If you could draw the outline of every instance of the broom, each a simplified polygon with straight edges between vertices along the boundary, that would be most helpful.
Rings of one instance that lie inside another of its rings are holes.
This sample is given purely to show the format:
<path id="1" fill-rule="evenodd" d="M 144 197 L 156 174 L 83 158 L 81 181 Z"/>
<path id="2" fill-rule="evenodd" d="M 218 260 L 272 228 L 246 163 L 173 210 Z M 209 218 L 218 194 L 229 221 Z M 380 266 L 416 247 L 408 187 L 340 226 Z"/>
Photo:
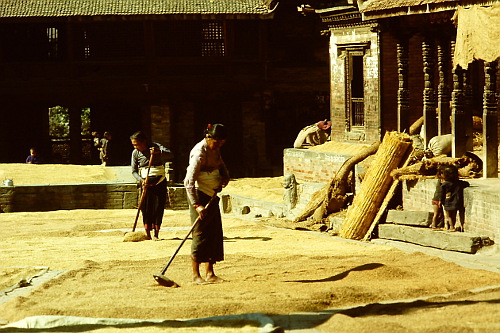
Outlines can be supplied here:
<path id="1" fill-rule="evenodd" d="M 133 226 L 132 231 L 125 234 L 124 242 L 125 241 L 137 241 L 144 240 L 145 236 L 141 231 L 140 235 L 136 235 L 135 231 L 140 213 L 145 197 L 147 190 L 148 186 L 144 186 L 142 191 L 138 208 L 137 212 Z M 152 165 L 153 156 L 151 155 L 149 160 L 147 172 L 146 177 L 144 181 L 144 184 L 148 184 L 149 175 L 150 169 Z"/>
<path id="2" fill-rule="evenodd" d="M 181 248 L 187 239 L 191 234 L 202 219 L 198 216 L 190 229 L 188 233 L 184 238 L 168 262 L 159 274 L 154 274 L 153 276 L 157 283 L 163 286 L 170 287 L 179 287 L 179 285 L 164 275 L 170 265 Z M 216 197 L 218 192 L 216 191 L 209 201 L 205 208 L 206 210 L 210 206 Z"/>

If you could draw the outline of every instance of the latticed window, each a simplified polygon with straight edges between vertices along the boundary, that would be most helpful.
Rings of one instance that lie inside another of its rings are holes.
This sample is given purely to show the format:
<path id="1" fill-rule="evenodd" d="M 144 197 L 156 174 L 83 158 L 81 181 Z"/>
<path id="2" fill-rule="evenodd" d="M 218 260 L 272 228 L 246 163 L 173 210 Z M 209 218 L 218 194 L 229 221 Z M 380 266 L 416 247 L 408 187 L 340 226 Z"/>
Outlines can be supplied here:
<path id="1" fill-rule="evenodd" d="M 225 56 L 225 48 L 224 27 L 223 22 L 204 22 L 202 29 L 202 56 L 206 57 L 221 56 Z"/>
<path id="2" fill-rule="evenodd" d="M 90 46 L 88 33 L 85 29 L 83 32 L 83 45 L 84 59 L 86 59 L 90 58 L 91 54 L 90 50 Z"/>
<path id="3" fill-rule="evenodd" d="M 58 51 L 59 45 L 58 46 L 59 40 L 59 38 L 58 29 L 53 27 L 49 27 L 46 31 L 47 31 L 47 39 L 48 43 L 47 54 L 48 59 L 57 59 L 59 54 L 58 55 L 59 49 Z"/>
<path id="4" fill-rule="evenodd" d="M 345 60 L 345 66 L 346 98 L 346 121 L 350 131 L 351 130 L 356 127 L 360 127 L 364 126 L 365 119 L 364 106 L 364 50 L 347 50 Z"/>

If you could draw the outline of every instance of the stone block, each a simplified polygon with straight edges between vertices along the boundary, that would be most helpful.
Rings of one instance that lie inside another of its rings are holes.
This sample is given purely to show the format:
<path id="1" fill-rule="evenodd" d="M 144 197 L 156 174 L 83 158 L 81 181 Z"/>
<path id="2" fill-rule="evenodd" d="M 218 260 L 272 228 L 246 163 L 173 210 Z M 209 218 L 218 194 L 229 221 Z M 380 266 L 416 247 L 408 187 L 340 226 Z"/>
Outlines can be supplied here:
<path id="1" fill-rule="evenodd" d="M 417 226 L 428 226 L 432 223 L 433 212 L 419 211 L 413 211 L 389 210 L 387 214 L 386 221 L 387 223 L 391 223 L 404 225 Z"/>
<path id="2" fill-rule="evenodd" d="M 123 203 L 123 207 L 121 208 L 128 209 L 137 209 L 138 207 L 139 201 L 140 199 L 137 192 L 139 191 L 134 191 L 132 192 L 124 192 Z"/>
<path id="3" fill-rule="evenodd" d="M 266 217 L 277 216 L 275 217 L 281 218 L 285 216 L 286 208 L 284 204 L 280 204 L 271 202 L 267 202 L 235 195 L 228 193 L 231 197 L 232 212 L 236 214 L 240 214 L 245 215 L 250 214 L 255 217 L 261 216 Z"/>
<path id="4" fill-rule="evenodd" d="M 188 209 L 189 205 L 188 206 L 188 201 L 186 191 L 184 187 L 178 187 L 174 186 L 172 187 L 167 187 L 168 195 L 167 201 L 166 204 L 166 208 L 177 210 L 181 210 Z"/>
<path id="5" fill-rule="evenodd" d="M 487 237 L 478 236 L 460 232 L 435 231 L 429 228 L 415 227 L 391 224 L 378 224 L 378 238 L 388 239 L 406 242 L 450 251 L 454 251 L 468 253 L 475 253 L 483 246 L 491 244 L 491 240 Z"/>

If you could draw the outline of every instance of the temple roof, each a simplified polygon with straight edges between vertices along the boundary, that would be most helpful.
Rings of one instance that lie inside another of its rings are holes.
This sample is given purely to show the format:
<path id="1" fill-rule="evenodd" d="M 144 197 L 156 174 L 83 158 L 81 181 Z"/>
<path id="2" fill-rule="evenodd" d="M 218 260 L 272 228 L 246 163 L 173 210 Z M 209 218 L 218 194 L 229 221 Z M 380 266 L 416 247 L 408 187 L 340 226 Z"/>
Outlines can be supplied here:
<path id="1" fill-rule="evenodd" d="M 58 17 L 88 16 L 127 15 L 235 15 L 265 16 L 271 14 L 275 7 L 274 1 L 268 0 L 0 0 L 0 18 Z"/>

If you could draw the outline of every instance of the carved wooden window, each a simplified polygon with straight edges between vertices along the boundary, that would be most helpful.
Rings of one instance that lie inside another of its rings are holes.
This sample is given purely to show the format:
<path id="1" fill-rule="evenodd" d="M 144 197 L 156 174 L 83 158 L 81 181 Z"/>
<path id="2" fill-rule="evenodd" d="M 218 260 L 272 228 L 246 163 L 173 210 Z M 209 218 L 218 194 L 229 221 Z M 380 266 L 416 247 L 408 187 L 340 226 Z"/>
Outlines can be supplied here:
<path id="1" fill-rule="evenodd" d="M 47 55 L 48 59 L 54 60 L 59 58 L 59 32 L 58 28 L 52 27 L 50 27 L 46 29 L 47 35 Z"/>
<path id="2" fill-rule="evenodd" d="M 370 43 L 354 43 L 350 44 L 337 44 L 338 50 L 344 58 L 345 72 L 345 103 L 346 126 L 348 131 L 359 129 L 362 130 L 365 124 L 364 97 L 364 57 L 366 52 L 369 48 Z"/>
<path id="3" fill-rule="evenodd" d="M 359 126 L 364 126 L 364 78 L 363 51 L 349 51 L 346 60 L 346 108 L 349 121 L 349 127 L 351 128 Z"/>
<path id="4" fill-rule="evenodd" d="M 218 57 L 226 55 L 226 28 L 223 21 L 173 21 L 169 22 L 158 22 L 154 24 L 155 43 L 156 55 L 163 57 Z"/>
<path id="5" fill-rule="evenodd" d="M 225 55 L 225 45 L 224 26 L 222 22 L 215 21 L 213 22 L 204 22 L 202 29 L 202 56 L 206 57 L 223 56 Z"/>

